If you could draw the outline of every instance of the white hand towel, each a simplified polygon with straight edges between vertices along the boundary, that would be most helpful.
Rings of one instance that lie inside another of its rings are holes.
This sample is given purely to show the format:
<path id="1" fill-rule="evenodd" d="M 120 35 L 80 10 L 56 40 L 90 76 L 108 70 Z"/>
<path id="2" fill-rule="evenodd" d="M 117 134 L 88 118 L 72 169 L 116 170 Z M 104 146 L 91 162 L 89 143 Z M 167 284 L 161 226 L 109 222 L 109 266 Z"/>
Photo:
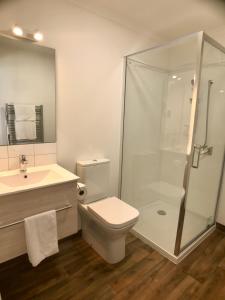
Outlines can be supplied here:
<path id="1" fill-rule="evenodd" d="M 34 140 L 37 138 L 36 131 L 36 122 L 34 121 L 15 121 L 16 141 L 17 140 Z"/>
<path id="2" fill-rule="evenodd" d="M 16 105 L 15 103 L 14 107 L 15 113 L 15 120 L 18 121 L 34 121 L 36 120 L 36 116 L 35 105 Z"/>
<path id="3" fill-rule="evenodd" d="M 58 243 L 57 233 L 56 210 L 46 212 L 42 213 L 24 219 L 25 229 L 25 233 L 27 249 L 29 260 L 34 267 L 38 265 L 41 261 L 47 257 L 59 252 Z"/>

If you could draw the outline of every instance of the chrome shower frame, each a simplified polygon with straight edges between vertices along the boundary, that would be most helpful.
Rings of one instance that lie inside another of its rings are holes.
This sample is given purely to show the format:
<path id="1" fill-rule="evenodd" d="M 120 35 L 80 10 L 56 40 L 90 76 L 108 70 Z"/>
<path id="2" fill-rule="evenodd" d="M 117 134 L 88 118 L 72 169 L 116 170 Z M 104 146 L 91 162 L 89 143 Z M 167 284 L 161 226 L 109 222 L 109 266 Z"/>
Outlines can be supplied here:
<path id="1" fill-rule="evenodd" d="M 185 209 L 188 197 L 189 181 L 194 153 L 195 148 L 194 142 L 196 134 L 198 117 L 197 108 L 198 110 L 199 97 L 200 83 L 202 66 L 203 50 L 205 41 L 221 51 L 225 54 L 225 47 L 224 47 L 212 38 L 202 31 L 200 32 L 194 33 L 163 44 L 158 46 L 145 49 L 128 55 L 124 57 L 124 77 L 123 94 L 122 125 L 121 150 L 120 155 L 120 170 L 119 179 L 120 177 L 119 189 L 120 197 L 122 190 L 122 179 L 123 157 L 123 146 L 124 130 L 125 108 L 126 103 L 125 99 L 126 93 L 126 79 L 127 59 L 131 56 L 145 52 L 149 50 L 157 49 L 167 47 L 181 41 L 193 36 L 197 37 L 198 48 L 196 70 L 196 76 L 192 93 L 192 105 L 191 116 L 189 141 L 189 151 L 187 151 L 187 162 L 184 173 L 183 186 L 186 192 L 181 202 L 178 222 L 176 238 L 174 251 L 174 255 L 171 255 L 160 249 L 142 236 L 139 237 L 144 240 L 144 241 L 155 248 L 175 263 L 177 263 L 185 257 L 205 239 L 215 228 L 215 219 L 211 226 L 207 228 L 194 238 L 187 244 L 181 248 L 181 244 L 185 214 Z M 223 166 L 221 171 L 220 182 L 217 197 L 217 202 L 216 207 L 217 207 L 220 194 L 223 175 L 223 171 L 225 168 L 225 156 L 224 154 Z"/>
<path id="2" fill-rule="evenodd" d="M 187 155 L 187 164 L 185 170 L 184 178 L 183 182 L 183 186 L 186 192 L 184 197 L 181 203 L 180 212 L 178 222 L 177 234 L 176 238 L 174 254 L 177 256 L 186 250 L 191 244 L 197 240 L 203 235 L 210 231 L 215 225 L 216 221 L 215 220 L 215 212 L 214 215 L 214 221 L 210 227 L 199 233 L 196 237 L 189 241 L 185 246 L 181 247 L 181 242 L 184 223 L 185 213 L 185 207 L 187 202 L 189 185 L 189 181 L 195 150 L 195 146 L 194 142 L 196 134 L 198 117 L 198 112 L 197 110 L 199 102 L 199 95 L 201 74 L 202 66 L 202 62 L 204 46 L 205 41 L 225 54 L 225 47 L 224 47 L 212 38 L 202 31 L 198 33 L 198 51 L 197 68 L 195 85 L 193 91 L 193 97 L 194 103 L 192 113 L 193 119 L 193 123 L 192 134 L 189 141 L 191 145 L 191 151 L 189 155 Z M 223 166 L 221 171 L 220 180 L 216 203 L 216 207 L 217 209 L 220 194 L 221 190 L 222 181 L 225 162 L 225 150 L 224 155 Z M 209 96 L 210 91 L 209 89 L 208 94 L 208 98 Z"/>

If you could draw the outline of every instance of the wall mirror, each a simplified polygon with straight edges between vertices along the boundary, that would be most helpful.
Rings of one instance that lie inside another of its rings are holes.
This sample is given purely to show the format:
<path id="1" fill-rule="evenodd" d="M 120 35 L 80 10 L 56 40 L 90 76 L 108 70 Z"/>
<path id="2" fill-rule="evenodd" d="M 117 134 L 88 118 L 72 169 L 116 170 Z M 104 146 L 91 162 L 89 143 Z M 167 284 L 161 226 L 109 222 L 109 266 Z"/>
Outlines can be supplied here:
<path id="1" fill-rule="evenodd" d="M 56 117 L 55 108 L 56 102 L 55 89 L 55 50 L 53 49 L 34 44 L 25 40 L 21 40 L 0 36 L 0 145 L 8 145 L 38 143 L 52 143 L 56 141 Z"/>

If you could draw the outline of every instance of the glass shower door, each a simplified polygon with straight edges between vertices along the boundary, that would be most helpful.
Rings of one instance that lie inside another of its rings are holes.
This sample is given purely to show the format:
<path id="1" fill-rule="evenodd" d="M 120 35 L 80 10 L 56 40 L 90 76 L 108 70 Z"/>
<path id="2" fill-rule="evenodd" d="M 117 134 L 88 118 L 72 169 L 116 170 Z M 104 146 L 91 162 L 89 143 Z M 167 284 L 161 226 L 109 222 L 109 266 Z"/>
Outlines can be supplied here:
<path id="1" fill-rule="evenodd" d="M 204 40 L 203 49 L 202 66 L 199 91 L 199 98 L 197 104 L 197 118 L 193 146 L 193 154 L 185 206 L 185 212 L 181 242 L 181 251 L 189 245 L 198 237 L 212 226 L 215 222 L 215 215 L 224 160 L 224 155 L 225 135 L 224 131 L 225 103 L 225 55 L 223 51 L 218 49 L 208 42 Z"/>
<path id="2" fill-rule="evenodd" d="M 196 74 L 198 51 L 198 41 L 199 33 L 176 40 L 168 44 L 136 53 L 127 57 L 125 96 L 121 177 L 121 199 L 137 208 L 140 213 L 140 218 L 134 228 L 136 235 L 157 249 L 160 248 L 165 254 L 173 257 L 180 208 L 180 204 L 184 196 L 183 179 L 187 156 L 186 151 L 189 134 L 189 127 L 192 98 L 193 82 Z"/>
<path id="3" fill-rule="evenodd" d="M 202 32 L 199 32 L 164 45 L 135 53 L 126 57 L 126 71 L 121 169 L 121 199 L 135 207 L 140 211 L 140 217 L 134 229 L 136 235 L 174 261 L 183 250 L 215 224 L 215 215 L 224 157 L 225 134 L 223 128 L 225 113 L 225 50 Z"/>

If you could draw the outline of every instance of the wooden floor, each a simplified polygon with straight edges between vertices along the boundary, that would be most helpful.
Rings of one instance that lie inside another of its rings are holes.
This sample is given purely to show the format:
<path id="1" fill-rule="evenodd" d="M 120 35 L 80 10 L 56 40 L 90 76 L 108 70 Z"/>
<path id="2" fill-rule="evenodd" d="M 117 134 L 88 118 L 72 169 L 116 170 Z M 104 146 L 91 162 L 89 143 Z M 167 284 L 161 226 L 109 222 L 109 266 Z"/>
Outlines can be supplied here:
<path id="1" fill-rule="evenodd" d="M 127 256 L 125 260 L 115 265 L 110 265 L 104 262 L 78 235 L 63 241 L 60 245 L 60 253 L 44 261 L 37 268 L 32 268 L 25 255 L 8 262 L 0 265 L 0 289 L 3 300 L 9 299 L 18 300 L 56 300 L 83 299 L 87 300 L 124 299 L 152 300 L 201 299 L 206 299 L 220 300 L 225 299 L 225 233 L 217 230 L 190 255 L 177 266 L 172 263 L 131 235 L 127 238 Z"/>

